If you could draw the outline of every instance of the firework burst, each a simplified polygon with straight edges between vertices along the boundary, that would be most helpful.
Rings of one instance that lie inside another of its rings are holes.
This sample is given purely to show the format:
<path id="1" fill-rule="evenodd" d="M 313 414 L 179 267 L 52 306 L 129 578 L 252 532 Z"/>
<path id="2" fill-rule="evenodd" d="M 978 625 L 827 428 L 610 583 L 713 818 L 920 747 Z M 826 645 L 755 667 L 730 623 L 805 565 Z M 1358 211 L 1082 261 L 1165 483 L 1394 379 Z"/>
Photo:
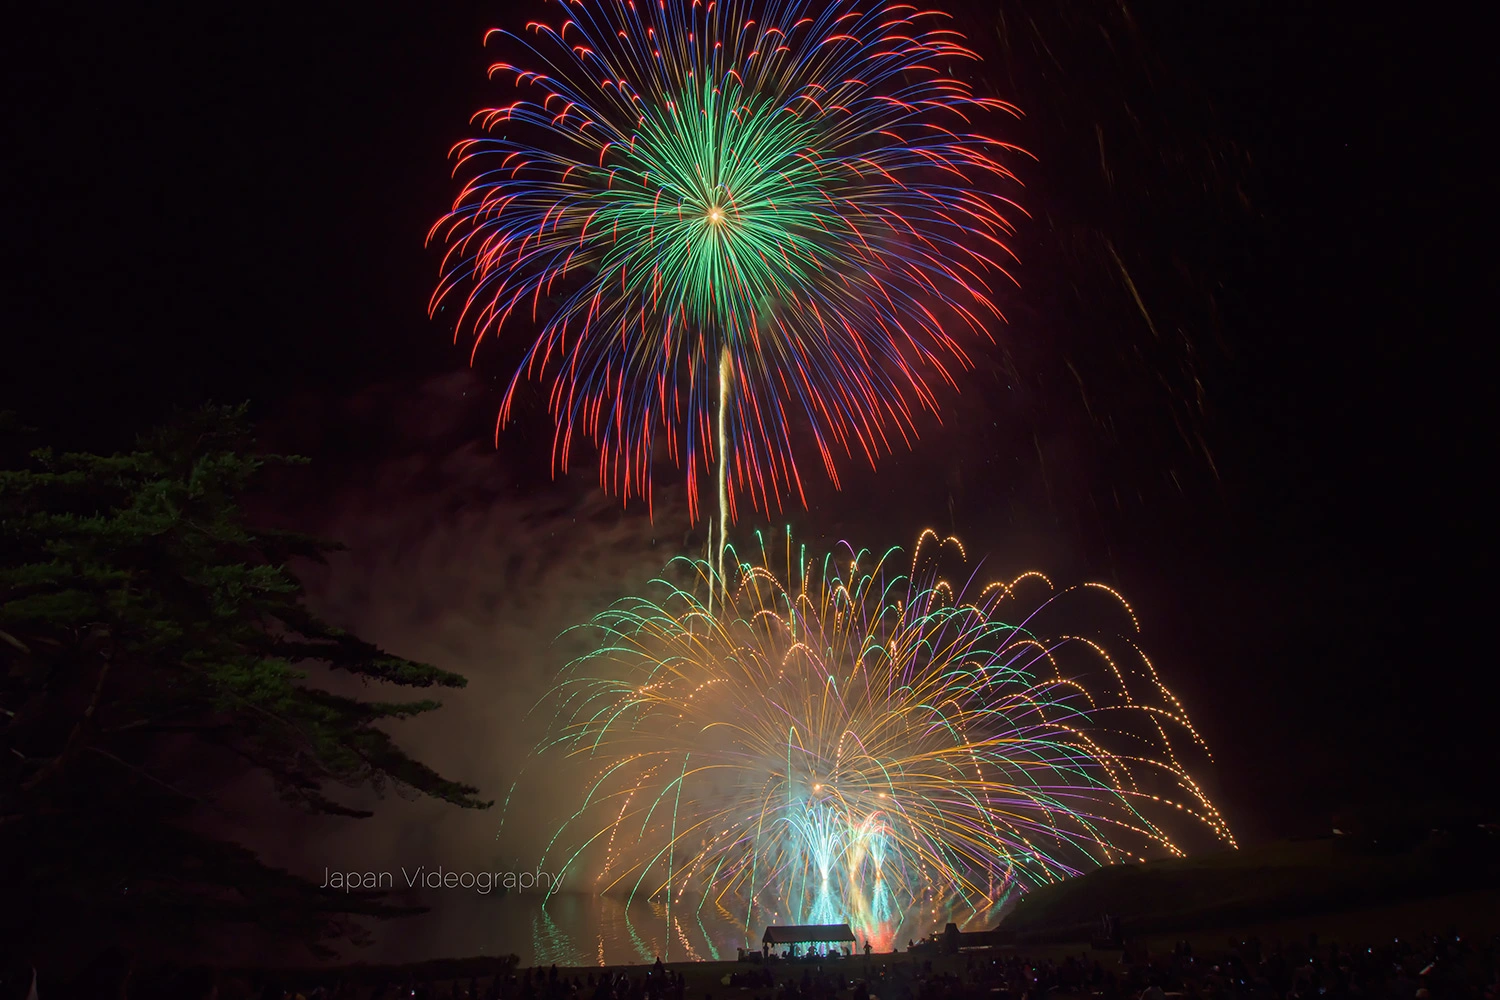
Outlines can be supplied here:
<path id="1" fill-rule="evenodd" d="M 737 0 L 559 0 L 558 20 L 490 34 L 506 38 L 520 61 L 494 63 L 490 75 L 516 85 L 516 100 L 474 116 L 483 133 L 454 149 L 462 190 L 428 238 L 447 247 L 431 309 L 451 307 L 456 329 L 480 341 L 509 323 L 528 322 L 535 335 L 503 399 L 496 432 L 510 417 L 520 382 L 529 375 L 550 383 L 554 471 L 563 471 L 580 437 L 598 447 L 601 485 L 622 498 L 650 497 L 653 463 L 664 453 L 686 472 L 690 510 L 698 515 L 703 471 L 719 466 L 724 520 L 745 497 L 758 510 L 780 509 L 784 496 L 804 497 L 798 457 L 805 445 L 837 485 L 840 457 L 876 457 L 917 434 L 916 418 L 969 362 L 963 341 L 1001 318 L 993 286 L 1007 276 L 1013 203 L 994 190 L 1015 180 L 999 159 L 1015 148 L 976 130 L 981 119 L 1016 109 L 975 92 L 952 72 L 978 58 L 940 13 L 892 2 Z"/>
<path id="2" fill-rule="evenodd" d="M 845 548 L 818 561 L 792 546 L 739 565 L 716 614 L 700 597 L 718 586 L 709 562 L 683 560 L 684 583 L 659 582 L 661 599 L 627 598 L 591 622 L 603 641 L 564 672 L 555 692 L 558 715 L 540 754 L 572 754 L 594 770 L 572 814 L 554 836 L 546 861 L 587 880 L 596 891 L 682 904 L 685 892 L 749 927 L 761 921 L 850 922 L 864 939 L 885 948 L 902 928 L 919 933 L 946 920 L 990 919 L 1014 895 L 1100 865 L 1181 853 L 1180 833 L 1235 843 L 1225 823 L 1183 761 L 1207 752 L 1183 709 L 1130 636 L 1048 635 L 1039 630 L 1060 607 L 1093 593 L 1114 607 L 1111 617 L 1134 633 L 1134 613 L 1116 592 L 1097 583 L 1055 593 L 1046 578 L 1031 572 L 1010 583 L 949 583 L 940 567 L 962 547 L 926 531 L 908 559 L 897 549 L 881 555 Z"/>

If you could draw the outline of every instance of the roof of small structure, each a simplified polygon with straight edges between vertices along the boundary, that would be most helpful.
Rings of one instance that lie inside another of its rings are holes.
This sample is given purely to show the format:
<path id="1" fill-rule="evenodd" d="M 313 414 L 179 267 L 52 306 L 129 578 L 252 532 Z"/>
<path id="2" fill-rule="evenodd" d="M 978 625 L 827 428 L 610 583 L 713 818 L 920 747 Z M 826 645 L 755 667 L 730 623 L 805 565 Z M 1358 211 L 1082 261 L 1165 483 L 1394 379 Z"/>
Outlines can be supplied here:
<path id="1" fill-rule="evenodd" d="M 853 942 L 857 940 L 849 925 L 839 924 L 767 926 L 763 938 L 763 943 L 775 944 L 834 943 Z"/>

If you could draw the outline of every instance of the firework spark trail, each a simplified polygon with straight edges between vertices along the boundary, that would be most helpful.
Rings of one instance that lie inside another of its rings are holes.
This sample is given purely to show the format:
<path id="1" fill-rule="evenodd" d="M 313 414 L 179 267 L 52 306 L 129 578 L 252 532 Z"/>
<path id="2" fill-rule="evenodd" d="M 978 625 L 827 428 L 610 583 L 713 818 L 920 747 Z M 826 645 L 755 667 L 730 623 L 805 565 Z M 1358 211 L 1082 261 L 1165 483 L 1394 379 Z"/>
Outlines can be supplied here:
<path id="1" fill-rule="evenodd" d="M 1066 595 L 1107 594 L 1123 627 L 1135 628 L 1134 614 L 1114 590 L 1090 584 L 1056 593 L 1040 573 L 986 586 L 950 583 L 939 572 L 945 553 L 962 547 L 926 531 L 906 564 L 897 549 L 880 556 L 846 546 L 818 561 L 788 544 L 778 569 L 763 542 L 756 561 L 738 562 L 732 587 L 723 587 L 710 560 L 679 560 L 685 582 L 658 581 L 660 601 L 629 597 L 594 619 L 600 646 L 565 670 L 554 692 L 555 722 L 539 753 L 575 755 L 597 767 L 575 811 L 555 835 L 546 863 L 593 874 L 597 891 L 667 899 L 685 892 L 743 900 L 747 933 L 754 919 L 849 923 L 872 943 L 886 948 L 904 920 L 987 918 L 1016 894 L 1102 864 L 1183 852 L 1173 828 L 1182 822 L 1232 846 L 1229 828 L 1181 759 L 1204 743 L 1149 661 L 1127 640 L 1131 660 L 1116 658 L 1098 636 L 1044 639 L 1040 624 Z M 721 593 L 717 614 L 698 595 Z M 1034 590 L 1048 595 L 1031 605 L 1021 595 Z M 1102 682 L 1086 686 L 1080 673 L 1097 674 Z"/>
<path id="2" fill-rule="evenodd" d="M 731 388 L 730 381 L 732 373 L 732 358 L 727 346 L 721 352 L 719 368 L 719 379 L 720 391 L 718 407 L 717 459 L 718 477 L 718 511 L 719 541 L 714 553 L 717 574 L 720 581 L 724 580 L 723 558 L 728 544 L 727 533 L 729 504 L 728 495 L 727 470 L 728 443 L 726 429 L 726 418 Z"/>
<path id="3" fill-rule="evenodd" d="M 1013 202 L 992 189 L 1016 182 L 998 157 L 1021 151 L 977 128 L 994 113 L 1019 114 L 1005 102 L 978 96 L 948 68 L 978 59 L 940 13 L 891 2 L 744 0 L 566 0 L 560 21 L 491 32 L 525 53 L 524 63 L 496 62 L 490 74 L 514 82 L 517 99 L 474 116 L 483 133 L 454 147 L 461 192 L 428 237 L 447 246 L 430 309 L 452 308 L 455 329 L 482 338 L 526 317 L 537 331 L 503 398 L 496 432 L 511 418 L 522 377 L 548 381 L 555 471 L 565 471 L 575 442 L 588 437 L 598 449 L 601 485 L 624 498 L 651 497 L 652 465 L 663 454 L 685 469 L 693 516 L 715 436 L 720 437 L 720 499 L 731 520 L 740 501 L 766 512 L 804 494 L 797 453 L 805 440 L 836 485 L 841 456 L 869 461 L 916 436 L 919 411 L 936 412 L 940 387 L 956 388 L 954 369 L 970 365 L 962 337 L 990 335 L 987 325 L 1002 319 L 993 284 L 1007 279 Z M 732 384 L 715 399 L 714 363 L 727 355 Z"/>

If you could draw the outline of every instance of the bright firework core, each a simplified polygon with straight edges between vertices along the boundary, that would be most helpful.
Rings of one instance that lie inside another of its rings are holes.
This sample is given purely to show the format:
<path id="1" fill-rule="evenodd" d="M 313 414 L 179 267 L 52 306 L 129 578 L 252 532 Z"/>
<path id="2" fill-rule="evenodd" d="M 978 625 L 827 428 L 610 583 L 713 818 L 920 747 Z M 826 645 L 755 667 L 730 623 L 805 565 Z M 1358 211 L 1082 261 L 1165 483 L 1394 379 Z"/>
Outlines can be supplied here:
<path id="1" fill-rule="evenodd" d="M 712 225 L 717 226 L 723 223 L 725 217 L 722 209 L 717 205 L 712 205 L 707 212 L 707 220 Z"/>
<path id="2" fill-rule="evenodd" d="M 653 899 L 671 907 L 708 905 L 745 928 L 747 944 L 761 923 L 848 923 L 878 949 L 954 922 L 989 925 L 1015 895 L 1101 865 L 1183 853 L 1177 839 L 1198 830 L 1205 840 L 1234 844 L 1230 831 L 1184 763 L 1207 752 L 1185 713 L 1131 638 L 1135 615 L 1116 592 L 1097 584 L 1056 592 L 1040 573 L 966 590 L 946 582 L 941 563 L 963 550 L 927 532 L 910 555 L 842 549 L 819 559 L 786 543 L 763 547 L 753 562 L 734 557 L 727 588 L 709 561 L 678 560 L 669 570 L 656 600 L 626 598 L 590 623 L 602 635 L 598 648 L 566 669 L 556 689 L 557 721 L 541 753 L 573 756 L 594 772 L 543 858 L 604 893 Z M 1059 609 L 1094 600 L 1107 612 L 1096 637 L 1077 629 L 1050 637 L 1040 631 Z"/>

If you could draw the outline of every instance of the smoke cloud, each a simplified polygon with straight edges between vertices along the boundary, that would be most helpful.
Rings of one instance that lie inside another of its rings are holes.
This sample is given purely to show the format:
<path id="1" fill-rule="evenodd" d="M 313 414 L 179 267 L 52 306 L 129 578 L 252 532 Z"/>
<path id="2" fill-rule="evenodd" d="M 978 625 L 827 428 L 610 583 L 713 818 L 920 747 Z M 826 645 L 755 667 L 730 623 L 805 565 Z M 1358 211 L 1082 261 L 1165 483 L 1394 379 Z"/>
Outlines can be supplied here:
<path id="1" fill-rule="evenodd" d="M 407 794 L 354 793 L 343 800 L 376 810 L 373 819 L 351 820 L 290 816 L 274 805 L 243 818 L 250 844 L 269 862 L 322 882 L 326 872 L 393 872 L 394 900 L 433 907 L 430 914 L 374 928 L 380 960 L 525 950 L 522 942 L 500 940 L 519 915 L 498 908 L 526 908 L 526 894 L 504 899 L 451 889 L 408 891 L 403 876 L 419 866 L 456 871 L 534 871 L 561 809 L 576 796 L 577 782 L 563 779 L 555 768 L 520 784 L 505 803 L 546 723 L 546 712 L 532 712 L 562 666 L 590 646 L 587 632 L 564 633 L 659 574 L 665 562 L 695 545 L 683 507 L 659 495 L 653 517 L 603 495 L 587 471 L 548 483 L 531 461 L 493 446 L 479 381 L 466 374 L 436 379 L 418 387 L 380 386 L 343 401 L 307 400 L 271 422 L 268 444 L 312 456 L 313 466 L 286 472 L 266 513 L 282 524 L 346 544 L 325 566 L 301 567 L 312 607 L 326 619 L 394 653 L 466 675 L 466 689 L 438 692 L 442 709 L 391 727 L 400 746 L 447 777 L 478 785 L 496 808 L 469 811 Z M 368 698 L 409 697 L 412 691 L 362 689 L 345 678 L 317 676 L 315 683 Z"/>

